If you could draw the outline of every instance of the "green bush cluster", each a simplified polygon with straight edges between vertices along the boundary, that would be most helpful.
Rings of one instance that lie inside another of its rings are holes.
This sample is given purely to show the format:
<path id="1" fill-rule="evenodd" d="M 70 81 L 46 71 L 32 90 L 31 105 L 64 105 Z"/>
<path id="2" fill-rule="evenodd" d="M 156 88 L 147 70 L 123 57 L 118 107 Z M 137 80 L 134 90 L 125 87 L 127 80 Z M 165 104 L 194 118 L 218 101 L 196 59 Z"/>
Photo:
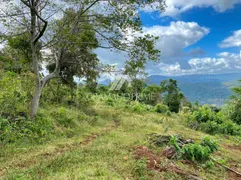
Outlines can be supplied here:
<path id="1" fill-rule="evenodd" d="M 218 150 L 218 146 L 217 142 L 207 137 L 203 138 L 200 142 L 191 143 L 183 144 L 185 145 L 180 145 L 178 142 L 178 137 L 174 136 L 170 138 L 170 143 L 174 146 L 179 157 L 188 160 L 198 162 L 203 162 L 208 161 L 212 153 L 216 152 Z"/>
<path id="2" fill-rule="evenodd" d="M 0 118 L 0 142 L 4 144 L 7 143 L 19 142 L 21 141 L 26 143 L 27 142 L 41 142 L 45 139 L 49 137 L 52 133 L 53 127 L 52 121 L 46 118 L 41 118 L 43 117 L 39 116 L 34 121 L 27 119 L 23 118 L 17 119 L 14 121 L 10 121 L 7 119 Z"/>
<path id="3" fill-rule="evenodd" d="M 182 149 L 182 157 L 185 159 L 193 161 L 202 162 L 207 161 L 209 158 L 211 153 L 208 147 L 207 146 L 203 146 L 199 144 L 195 143 L 194 144 L 190 144 L 184 145 L 184 147 Z"/>
<path id="4" fill-rule="evenodd" d="M 27 111 L 28 104 L 30 101 L 30 93 L 31 89 L 26 89 L 27 86 L 28 88 L 28 84 L 31 79 L 27 80 L 23 74 L 20 79 L 19 75 L 13 72 L 6 72 L 2 75 L 0 71 L 1 78 L 0 79 L 0 85 L 1 89 L 0 94 L 0 116 L 2 115 L 3 117 L 8 118 L 13 118 L 19 114 L 19 113 L 23 113 L 27 114 L 28 109 Z"/>
<path id="5" fill-rule="evenodd" d="M 147 110 L 146 105 L 136 102 L 137 103 L 132 103 L 131 107 L 132 105 L 131 109 L 135 112 L 141 113 L 142 112 L 146 112 Z"/>
<path id="6" fill-rule="evenodd" d="M 111 98 L 109 98 L 105 101 L 106 105 L 110 106 L 114 106 L 115 104 L 113 99 Z"/>
<path id="7" fill-rule="evenodd" d="M 218 112 L 213 110 L 208 106 L 202 106 L 204 107 L 200 107 L 196 110 L 190 114 L 188 115 L 187 119 L 189 126 L 195 129 L 203 131 L 210 134 L 219 134 L 234 135 L 241 136 L 241 126 L 232 121 L 226 116 L 224 115 L 222 111 Z"/>
<path id="8" fill-rule="evenodd" d="M 207 161 L 210 157 L 210 155 L 218 150 L 218 146 L 217 142 L 207 137 L 204 138 L 200 141 L 202 142 L 196 143 L 185 144 L 182 149 L 182 157 L 185 159 L 198 162 L 202 162 Z"/>
<path id="9" fill-rule="evenodd" d="M 155 112 L 160 113 L 167 113 L 169 110 L 168 106 L 167 106 L 163 104 L 157 104 L 154 109 Z"/>

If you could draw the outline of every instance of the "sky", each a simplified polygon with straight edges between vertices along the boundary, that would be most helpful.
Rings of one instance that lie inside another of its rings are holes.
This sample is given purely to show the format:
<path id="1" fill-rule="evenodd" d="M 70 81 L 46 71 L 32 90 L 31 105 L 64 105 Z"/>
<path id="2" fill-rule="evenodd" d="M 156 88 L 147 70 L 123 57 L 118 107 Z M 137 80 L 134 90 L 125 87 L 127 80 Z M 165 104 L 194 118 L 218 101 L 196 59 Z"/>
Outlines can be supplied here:
<path id="1" fill-rule="evenodd" d="M 156 48 L 161 51 L 160 62 L 158 63 L 148 63 L 146 66 L 146 71 L 151 75 L 163 75 L 172 76 L 190 74 L 197 74 L 232 73 L 241 72 L 241 15 L 241 0 L 166 0 L 167 7 L 164 12 L 156 11 L 155 9 L 147 7 L 140 12 L 144 32 L 159 37 L 158 41 L 156 43 Z M 124 68 L 124 63 L 125 55 L 121 53 L 110 52 L 107 50 L 97 49 L 96 52 L 100 60 L 105 63 L 116 65 L 117 68 Z"/>

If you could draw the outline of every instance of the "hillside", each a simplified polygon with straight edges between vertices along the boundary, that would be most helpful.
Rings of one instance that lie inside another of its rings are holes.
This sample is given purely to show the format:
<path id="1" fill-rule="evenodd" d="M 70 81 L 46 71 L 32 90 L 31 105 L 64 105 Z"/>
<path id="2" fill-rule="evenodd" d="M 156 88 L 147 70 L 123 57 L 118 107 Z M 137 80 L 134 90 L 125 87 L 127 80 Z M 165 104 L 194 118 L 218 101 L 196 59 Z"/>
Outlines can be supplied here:
<path id="1" fill-rule="evenodd" d="M 58 180 L 77 179 L 123 179 L 127 180 L 136 179 L 192 179 L 196 178 L 207 179 L 237 179 L 238 176 L 218 165 L 213 166 L 209 168 L 185 161 L 166 158 L 162 153 L 165 147 L 155 147 L 151 145 L 149 140 L 150 134 L 156 133 L 162 135 L 181 135 L 186 139 L 191 139 L 195 141 L 206 136 L 218 141 L 220 145 L 219 150 L 212 156 L 216 159 L 220 159 L 230 166 L 240 171 L 241 169 L 240 163 L 241 159 L 239 155 L 241 146 L 237 137 L 223 136 L 218 135 L 213 136 L 187 128 L 184 124 L 184 118 L 179 115 L 166 116 L 152 112 L 134 112 L 129 109 L 125 109 L 125 104 L 117 101 L 114 106 L 109 106 L 102 102 L 98 102 L 89 110 L 81 110 L 73 108 L 54 106 L 45 109 L 41 107 L 40 116 L 48 117 L 49 121 L 54 124 L 54 132 L 59 136 L 52 136 L 48 135 L 47 140 L 43 139 L 40 143 L 32 143 L 25 140 L 16 144 L 11 144 L 1 147 L 0 160 L 0 175 L 1 179 L 54 179 Z M 49 123 L 46 121 L 41 123 L 47 125 Z"/>
<path id="2" fill-rule="evenodd" d="M 231 87 L 236 86 L 241 78 L 241 73 L 231 73 L 229 74 L 205 74 L 176 76 L 170 76 L 152 75 L 147 78 L 147 83 L 150 84 L 154 84 L 159 85 L 161 81 L 170 79 L 171 78 L 177 80 L 178 84 L 178 85 L 181 90 L 187 97 L 189 101 L 193 102 L 197 100 L 198 100 L 200 104 L 214 104 L 218 106 L 220 106 L 224 105 L 231 95 L 232 94 Z M 103 80 L 98 83 L 104 85 L 108 85 L 112 82 L 108 79 Z"/>
<path id="3" fill-rule="evenodd" d="M 240 73 L 237 73 L 233 74 L 224 74 L 202 75 L 195 75 L 175 76 L 171 77 L 155 75 L 149 77 L 149 83 L 159 85 L 161 81 L 171 78 L 172 78 L 178 81 L 178 85 L 183 93 L 184 93 L 191 102 L 193 102 L 197 100 L 202 104 L 215 104 L 219 106 L 221 106 L 228 100 L 231 95 L 232 92 L 230 88 L 233 86 L 237 85 L 239 79 L 241 79 L 241 75 Z"/>

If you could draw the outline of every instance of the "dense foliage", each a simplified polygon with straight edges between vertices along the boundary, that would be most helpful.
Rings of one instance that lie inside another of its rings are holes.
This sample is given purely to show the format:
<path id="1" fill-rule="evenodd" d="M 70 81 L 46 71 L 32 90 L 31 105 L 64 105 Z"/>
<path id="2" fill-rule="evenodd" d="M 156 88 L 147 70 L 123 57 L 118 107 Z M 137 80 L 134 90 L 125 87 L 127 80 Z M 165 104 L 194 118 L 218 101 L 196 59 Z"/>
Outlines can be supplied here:
<path id="1" fill-rule="evenodd" d="M 237 135 L 241 136 L 241 126 L 235 123 L 235 122 L 228 118 L 227 114 L 225 109 L 219 112 L 214 111 L 212 108 L 206 105 L 206 106 L 199 107 L 199 108 L 188 114 L 187 120 L 190 127 L 195 128 L 193 129 L 201 130 L 207 133 L 212 134 L 222 134 L 233 135 Z"/>

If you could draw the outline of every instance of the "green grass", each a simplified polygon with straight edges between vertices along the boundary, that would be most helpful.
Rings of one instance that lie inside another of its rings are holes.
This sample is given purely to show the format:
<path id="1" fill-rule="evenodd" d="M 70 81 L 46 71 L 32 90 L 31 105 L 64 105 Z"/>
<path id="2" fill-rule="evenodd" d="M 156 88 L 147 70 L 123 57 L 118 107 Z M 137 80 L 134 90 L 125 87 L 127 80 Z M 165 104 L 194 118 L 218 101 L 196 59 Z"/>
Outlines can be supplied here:
<path id="1" fill-rule="evenodd" d="M 75 179 L 163 179 L 183 179 L 185 178 L 171 171 L 158 172 L 147 169 L 143 172 L 141 178 L 136 172 L 136 168 L 142 168 L 140 161 L 135 159 L 133 155 L 135 146 L 146 146 L 152 149 L 154 153 L 160 153 L 163 149 L 150 146 L 148 140 L 148 134 L 155 133 L 166 135 L 175 135 L 180 134 L 185 138 L 196 139 L 200 139 L 207 134 L 190 129 L 183 125 L 183 118 L 178 115 L 166 116 L 161 114 L 148 112 L 135 113 L 122 108 L 112 107 L 100 102 L 93 107 L 95 112 L 89 112 L 80 121 L 78 114 L 83 113 L 74 109 L 67 109 L 59 111 L 66 111 L 69 116 L 73 126 L 68 127 L 61 125 L 57 119 L 53 120 L 55 128 L 54 129 L 58 136 L 54 136 L 40 144 L 34 144 L 16 143 L 2 146 L 0 154 L 0 175 L 1 179 L 54 179 L 58 180 Z M 160 155 L 161 165 L 167 165 L 174 164 L 184 171 L 191 172 L 198 175 L 198 177 L 205 179 L 228 179 L 228 174 L 226 170 L 221 167 L 217 166 L 210 170 L 204 168 L 200 165 L 190 164 L 185 164 L 181 161 L 169 160 Z M 241 144 L 239 139 L 235 137 L 229 139 L 223 136 L 208 136 L 216 140 L 221 144 L 221 149 L 213 156 L 218 159 L 222 159 L 229 165 L 236 165 L 235 169 L 241 171 L 239 163 L 241 160 L 241 153 L 232 146 Z M 98 135 L 97 137 L 87 144 L 80 144 L 91 135 Z M 51 116 L 51 112 L 47 111 L 50 107 L 46 109 L 41 109 L 41 113 L 49 113 L 46 115 Z M 120 125 L 117 128 L 114 121 L 119 121 Z M 90 118 L 93 114 L 98 117 L 94 120 Z M 68 130 L 71 135 L 66 133 Z"/>

